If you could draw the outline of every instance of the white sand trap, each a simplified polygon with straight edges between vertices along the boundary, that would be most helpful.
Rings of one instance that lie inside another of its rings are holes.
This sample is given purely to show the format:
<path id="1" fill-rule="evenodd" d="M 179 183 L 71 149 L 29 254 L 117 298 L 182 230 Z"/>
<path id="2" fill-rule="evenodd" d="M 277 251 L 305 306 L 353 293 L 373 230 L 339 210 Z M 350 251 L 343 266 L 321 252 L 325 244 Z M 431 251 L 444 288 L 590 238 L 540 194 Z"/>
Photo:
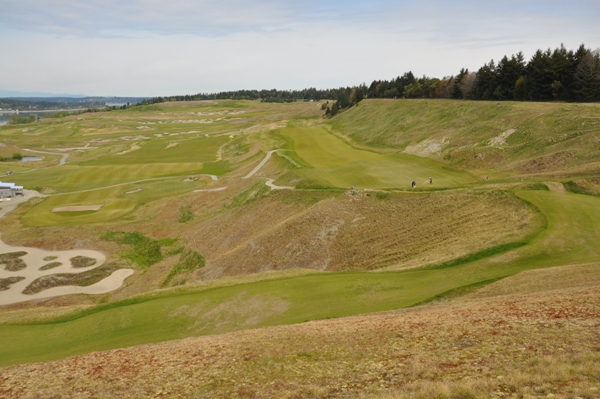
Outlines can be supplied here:
<path id="1" fill-rule="evenodd" d="M 139 188 L 137 189 L 125 192 L 125 194 L 132 194 L 143 190 L 143 188 Z"/>
<path id="2" fill-rule="evenodd" d="M 7 271 L 4 266 L 0 266 L 0 278 L 17 277 L 24 277 L 25 279 L 11 285 L 8 290 L 0 291 L 0 305 L 4 305 L 36 299 L 47 298 L 74 293 L 97 294 L 109 292 L 117 289 L 122 286 L 124 280 L 134 272 L 132 269 L 121 269 L 114 272 L 109 276 L 95 284 L 86 287 L 70 286 L 54 287 L 29 296 L 21 292 L 32 282 L 39 277 L 61 273 L 81 273 L 101 266 L 106 260 L 105 254 L 97 251 L 81 249 L 61 251 L 51 251 L 30 247 L 19 247 L 9 246 L 0 239 L 0 254 L 15 252 L 26 252 L 27 254 L 19 258 L 28 266 L 24 269 L 16 271 Z M 38 193 L 30 190 L 24 190 L 24 196 L 15 199 L 9 203 L 4 203 L 0 212 L 0 218 L 15 208 L 20 204 L 32 198 L 42 196 Z M 73 268 L 69 259 L 77 256 L 83 256 L 94 259 L 97 263 L 85 268 Z M 43 266 L 51 262 L 59 262 L 63 265 L 47 270 L 38 270 Z M 43 261 L 47 257 L 56 257 L 51 261 Z"/>
<path id="3" fill-rule="evenodd" d="M 291 190 L 295 189 L 295 187 L 289 186 L 278 186 L 273 184 L 274 180 L 275 179 L 269 178 L 267 178 L 267 180 L 266 185 L 272 189 L 273 190 L 282 190 L 284 189 Z"/>
<path id="4" fill-rule="evenodd" d="M 104 204 L 99 205 L 77 206 L 69 206 L 54 208 L 53 207 L 52 212 L 70 212 L 91 211 L 97 211 L 101 209 Z"/>
<path id="5" fill-rule="evenodd" d="M 167 149 L 175 147 L 179 145 L 181 143 L 177 142 L 174 142 L 176 143 L 169 143 L 166 147 L 165 149 Z"/>
<path id="6" fill-rule="evenodd" d="M 229 187 L 226 186 L 222 187 L 206 189 L 203 189 L 193 190 L 193 192 L 211 192 L 222 191 L 228 188 Z"/>

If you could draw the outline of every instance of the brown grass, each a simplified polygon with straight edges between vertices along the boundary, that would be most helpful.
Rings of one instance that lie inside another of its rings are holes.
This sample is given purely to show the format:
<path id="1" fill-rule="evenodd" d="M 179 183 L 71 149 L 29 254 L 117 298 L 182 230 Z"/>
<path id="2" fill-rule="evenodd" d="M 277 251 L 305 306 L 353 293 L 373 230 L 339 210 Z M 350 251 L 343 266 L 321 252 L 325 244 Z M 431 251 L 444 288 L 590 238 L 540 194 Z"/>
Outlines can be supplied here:
<path id="1" fill-rule="evenodd" d="M 5 270 L 10 271 L 18 271 L 26 268 L 27 266 L 24 261 L 20 258 L 28 253 L 24 251 L 18 251 L 20 252 L 15 252 L 0 254 L 0 266 L 4 265 Z"/>
<path id="2" fill-rule="evenodd" d="M 186 233 L 187 241 L 207 257 L 207 266 L 203 272 L 203 278 L 209 278 L 291 268 L 307 268 L 319 270 L 373 270 L 383 268 L 403 268 L 441 262 L 494 246 L 522 239 L 536 226 L 535 215 L 518 200 L 500 192 L 476 193 L 445 193 L 413 194 L 392 193 L 381 196 L 374 192 L 364 192 L 357 196 L 339 193 L 277 192 L 231 212 L 220 214 Z"/>
<path id="3" fill-rule="evenodd" d="M 196 338 L 90 354 L 48 363 L 15 366 L 2 369 L 0 396 L 8 398 L 112 398 L 436 398 L 542 398 L 596 398 L 600 393 L 600 289 L 596 283 L 600 278 L 600 264 L 533 271 L 512 277 L 485 288 L 487 292 L 452 302 L 439 302 L 408 310 L 244 331 L 217 336 Z M 535 287 L 528 285 L 533 276 L 536 280 Z M 567 275 L 569 282 L 563 287 L 562 282 Z M 491 296 L 495 290 L 501 295 Z"/>
<path id="4" fill-rule="evenodd" d="M 4 291 L 9 289 L 11 285 L 24 279 L 25 279 L 25 277 L 19 276 L 14 276 L 12 277 L 4 278 L 0 278 L 0 291 Z"/>

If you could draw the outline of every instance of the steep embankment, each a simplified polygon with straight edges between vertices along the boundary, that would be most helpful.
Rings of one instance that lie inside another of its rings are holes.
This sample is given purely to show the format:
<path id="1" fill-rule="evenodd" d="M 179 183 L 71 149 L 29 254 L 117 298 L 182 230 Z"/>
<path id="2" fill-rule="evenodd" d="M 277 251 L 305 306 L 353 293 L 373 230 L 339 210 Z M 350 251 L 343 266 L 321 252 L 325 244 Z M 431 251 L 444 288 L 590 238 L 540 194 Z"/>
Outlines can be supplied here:
<path id="1" fill-rule="evenodd" d="M 384 148 L 394 148 L 412 154 L 444 160 L 457 168 L 484 171 L 490 169 L 517 174 L 554 173 L 599 173 L 600 163 L 600 104 L 531 103 L 440 100 L 367 100 L 335 117 L 330 123 L 335 130 L 349 137 L 357 143 Z"/>
<path id="2" fill-rule="evenodd" d="M 535 213 L 521 202 L 505 193 L 497 192 L 471 193 L 391 193 L 362 191 L 355 195 L 316 191 L 312 192 L 275 192 L 262 199 L 233 210 L 219 214 L 185 233 L 188 242 L 207 257 L 208 263 L 200 275 L 204 278 L 213 278 L 272 270 L 299 268 L 334 271 L 349 270 L 371 270 L 387 267 L 404 268 L 442 262 L 495 246 L 524 240 L 526 235 L 540 228 Z"/>

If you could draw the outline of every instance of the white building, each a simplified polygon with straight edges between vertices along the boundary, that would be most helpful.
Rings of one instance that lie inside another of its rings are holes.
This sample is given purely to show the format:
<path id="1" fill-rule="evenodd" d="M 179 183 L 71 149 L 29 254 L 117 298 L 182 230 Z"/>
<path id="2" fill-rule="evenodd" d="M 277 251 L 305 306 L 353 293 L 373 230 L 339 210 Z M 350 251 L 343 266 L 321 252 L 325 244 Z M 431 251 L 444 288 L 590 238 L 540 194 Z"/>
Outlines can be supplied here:
<path id="1" fill-rule="evenodd" d="M 0 199 L 7 198 L 13 198 L 18 195 L 23 195 L 23 187 L 21 186 L 17 186 L 13 183 L 1 182 L 0 180 Z"/>

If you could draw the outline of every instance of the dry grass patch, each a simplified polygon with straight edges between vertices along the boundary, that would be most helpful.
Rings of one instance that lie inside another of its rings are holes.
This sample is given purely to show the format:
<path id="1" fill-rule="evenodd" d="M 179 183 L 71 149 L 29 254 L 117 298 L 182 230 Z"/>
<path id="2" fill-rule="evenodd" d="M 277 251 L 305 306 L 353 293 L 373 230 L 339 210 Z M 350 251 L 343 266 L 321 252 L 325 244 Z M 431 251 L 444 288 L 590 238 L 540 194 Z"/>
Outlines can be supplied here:
<path id="1" fill-rule="evenodd" d="M 491 192 L 481 194 L 440 192 L 413 194 L 364 192 L 354 196 L 349 193 L 317 193 L 311 202 L 303 198 L 308 192 L 272 193 L 267 197 L 229 213 L 219 215 L 196 227 L 187 239 L 207 257 L 207 266 L 203 272 L 205 278 L 293 268 L 306 268 L 331 271 L 354 270 L 399 269 L 443 262 L 492 247 L 522 240 L 539 226 L 537 215 L 520 201 L 505 193 Z"/>

